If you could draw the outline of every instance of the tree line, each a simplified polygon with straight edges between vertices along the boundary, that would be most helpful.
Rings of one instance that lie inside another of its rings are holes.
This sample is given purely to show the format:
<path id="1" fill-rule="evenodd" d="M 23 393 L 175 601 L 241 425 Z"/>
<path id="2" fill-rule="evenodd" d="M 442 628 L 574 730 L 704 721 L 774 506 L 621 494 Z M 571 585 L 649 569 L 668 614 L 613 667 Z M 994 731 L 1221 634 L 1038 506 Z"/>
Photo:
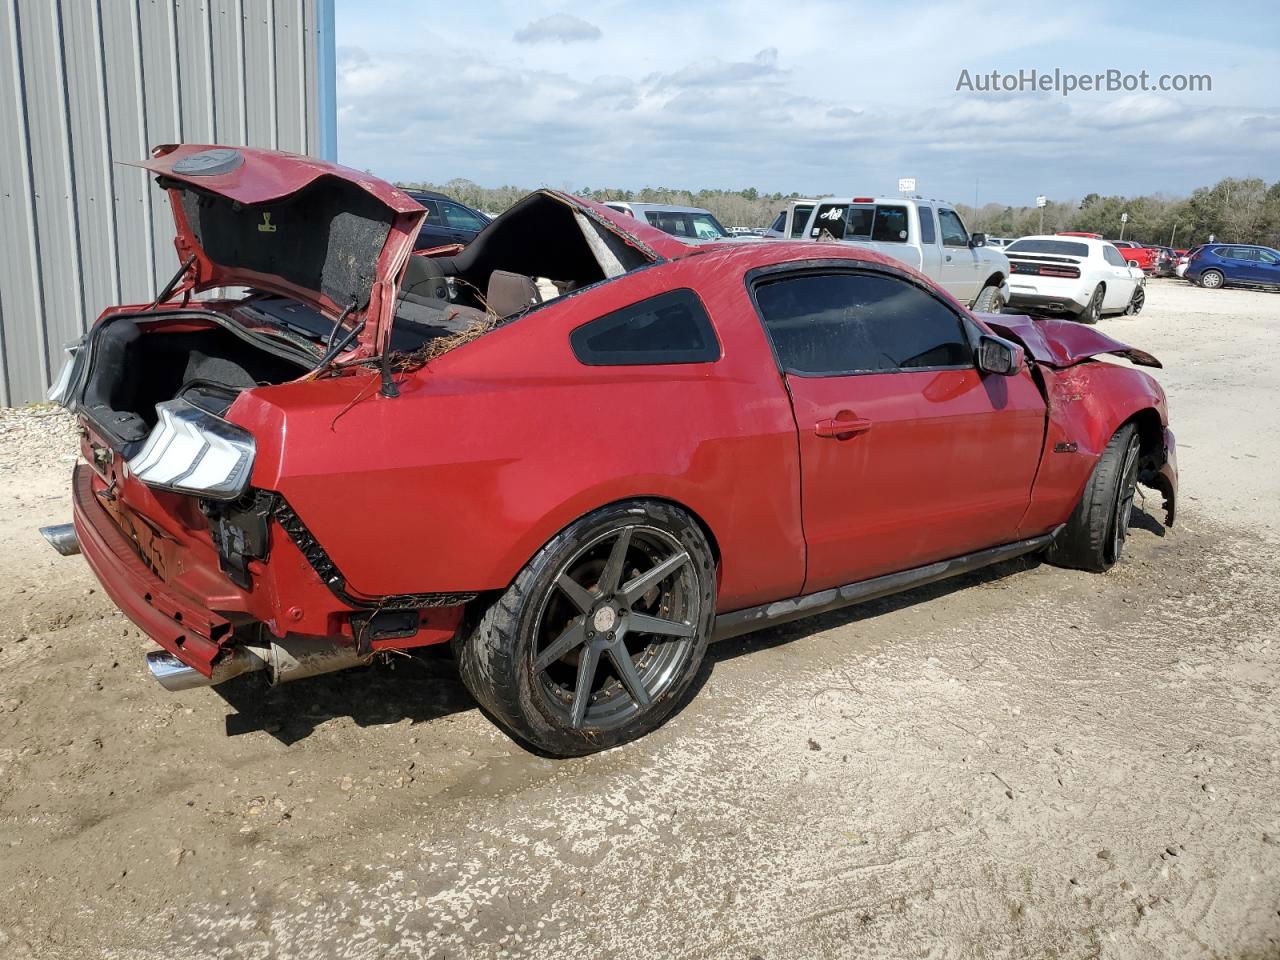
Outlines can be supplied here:
<path id="1" fill-rule="evenodd" d="M 1090 193 L 1081 200 L 1049 201 L 1042 210 L 1034 205 L 1017 207 L 991 203 L 978 208 L 956 204 L 970 230 L 1007 238 L 1039 233 L 1043 216 L 1043 232 L 1074 231 L 1098 233 L 1112 240 L 1121 238 L 1121 214 L 1129 214 L 1122 238 L 1182 248 L 1208 241 L 1211 235 L 1218 241 L 1280 246 L 1280 180 L 1268 186 L 1262 178 L 1224 178 L 1212 186 L 1200 187 L 1184 198 L 1161 194 L 1127 197 Z M 591 200 L 620 200 L 692 206 L 710 210 L 725 226 L 766 227 L 789 200 L 805 196 L 798 193 L 761 193 L 755 189 L 691 191 L 664 187 L 629 190 L 585 187 L 568 191 Z M 503 211 L 530 190 L 515 186 L 483 187 L 460 177 L 444 184 L 404 183 L 400 186 L 438 191 L 492 215 Z"/>

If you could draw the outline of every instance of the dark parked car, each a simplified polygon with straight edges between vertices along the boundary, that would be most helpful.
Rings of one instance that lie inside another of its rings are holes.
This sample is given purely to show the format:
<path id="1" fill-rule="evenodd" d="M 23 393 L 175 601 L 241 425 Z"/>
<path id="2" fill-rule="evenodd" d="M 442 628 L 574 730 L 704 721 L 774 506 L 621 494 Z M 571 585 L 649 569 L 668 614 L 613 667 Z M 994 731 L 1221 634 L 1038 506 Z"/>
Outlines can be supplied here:
<path id="1" fill-rule="evenodd" d="M 62 553 L 81 552 L 113 601 L 163 648 L 149 655 L 153 673 L 171 689 L 213 684 L 255 670 L 279 682 L 366 663 L 379 653 L 451 642 L 464 683 L 489 715 L 520 741 L 557 756 L 611 748 L 658 727 L 695 688 L 708 642 L 929 583 L 1024 554 L 1100 573 L 1121 559 L 1139 481 L 1161 490 L 1173 522 L 1177 464 L 1163 389 L 1141 368 L 1096 359 L 1113 353 L 1144 367 L 1160 366 L 1152 356 L 1071 321 L 973 314 L 925 276 L 874 251 L 852 245 L 783 241 L 696 246 L 603 206 L 548 189 L 519 200 L 462 252 L 410 256 L 423 210 L 390 184 L 315 160 L 266 150 L 185 145 L 159 148 L 145 165 L 169 193 L 183 267 L 153 304 L 109 307 L 79 344 L 50 396 L 77 413 L 83 458 L 71 475 L 74 526 L 46 532 Z M 189 294 L 248 284 L 251 295 L 213 302 Z"/>
<path id="2" fill-rule="evenodd" d="M 404 192 L 428 210 L 414 249 L 427 249 L 455 243 L 468 244 L 490 221 L 489 217 L 440 193 L 426 191 L 406 190 Z"/>
<path id="3" fill-rule="evenodd" d="M 1258 245 L 1208 244 L 1193 251 L 1184 274 L 1185 279 L 1211 289 L 1237 285 L 1248 286 L 1280 287 L 1280 251 Z"/>

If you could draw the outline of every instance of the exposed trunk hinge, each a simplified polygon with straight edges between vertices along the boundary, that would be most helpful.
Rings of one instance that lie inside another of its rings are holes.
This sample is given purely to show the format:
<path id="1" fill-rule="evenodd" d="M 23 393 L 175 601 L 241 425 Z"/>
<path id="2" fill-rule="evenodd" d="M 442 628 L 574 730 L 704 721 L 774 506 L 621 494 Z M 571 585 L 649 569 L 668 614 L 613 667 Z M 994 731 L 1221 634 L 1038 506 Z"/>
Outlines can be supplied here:
<path id="1" fill-rule="evenodd" d="M 155 309 L 161 304 L 171 299 L 175 294 L 180 293 L 184 294 L 184 305 L 195 284 L 195 278 L 191 270 L 197 256 L 192 253 L 181 265 L 177 271 L 157 296 L 145 310 L 149 311 Z"/>

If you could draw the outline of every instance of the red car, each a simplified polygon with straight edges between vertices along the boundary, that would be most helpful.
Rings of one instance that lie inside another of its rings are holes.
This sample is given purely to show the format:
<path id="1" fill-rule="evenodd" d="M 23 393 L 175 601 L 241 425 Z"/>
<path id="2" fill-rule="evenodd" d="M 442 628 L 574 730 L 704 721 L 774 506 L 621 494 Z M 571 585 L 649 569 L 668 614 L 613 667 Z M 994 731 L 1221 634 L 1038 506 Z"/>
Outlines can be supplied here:
<path id="1" fill-rule="evenodd" d="M 1154 273 L 1157 269 L 1161 251 L 1155 247 L 1149 247 L 1130 241 L 1112 241 L 1113 245 L 1117 248 L 1129 266 L 1139 268 L 1148 273 Z"/>
<path id="2" fill-rule="evenodd" d="M 972 314 L 925 277 L 864 248 L 799 242 L 689 246 L 634 219 L 549 189 L 525 197 L 460 252 L 410 256 L 423 210 L 400 191 L 363 173 L 271 151 L 186 145 L 159 148 L 147 166 L 170 196 L 182 269 L 155 304 L 109 308 L 79 345 L 52 394 L 79 415 L 84 462 L 73 471 L 74 528 L 47 531 L 63 552 L 81 551 L 114 602 L 164 649 L 149 656 L 154 673 L 171 688 L 214 683 L 256 669 L 279 681 L 364 663 L 383 651 L 452 642 L 465 683 L 490 716 L 520 741 L 558 756 L 588 753 L 632 739 L 663 723 L 693 685 L 708 642 L 897 591 L 1034 551 L 1061 565 L 1103 571 L 1121 558 L 1137 481 L 1159 488 L 1172 524 L 1177 474 L 1163 391 L 1136 367 L 1093 360 L 1103 353 L 1158 367 L 1149 355 L 1070 322 Z M 195 292 L 249 286 L 239 299 L 195 300 Z"/>

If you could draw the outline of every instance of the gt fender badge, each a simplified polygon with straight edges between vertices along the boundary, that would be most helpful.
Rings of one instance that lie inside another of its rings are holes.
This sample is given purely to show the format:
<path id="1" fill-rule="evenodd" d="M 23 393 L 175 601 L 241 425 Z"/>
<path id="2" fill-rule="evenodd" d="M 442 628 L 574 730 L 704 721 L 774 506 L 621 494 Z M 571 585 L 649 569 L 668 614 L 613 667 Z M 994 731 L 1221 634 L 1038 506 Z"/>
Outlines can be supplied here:
<path id="1" fill-rule="evenodd" d="M 269 212 L 262 212 L 263 223 L 257 225 L 258 232 L 271 233 L 276 232 L 277 226 L 271 223 L 272 214 Z"/>

